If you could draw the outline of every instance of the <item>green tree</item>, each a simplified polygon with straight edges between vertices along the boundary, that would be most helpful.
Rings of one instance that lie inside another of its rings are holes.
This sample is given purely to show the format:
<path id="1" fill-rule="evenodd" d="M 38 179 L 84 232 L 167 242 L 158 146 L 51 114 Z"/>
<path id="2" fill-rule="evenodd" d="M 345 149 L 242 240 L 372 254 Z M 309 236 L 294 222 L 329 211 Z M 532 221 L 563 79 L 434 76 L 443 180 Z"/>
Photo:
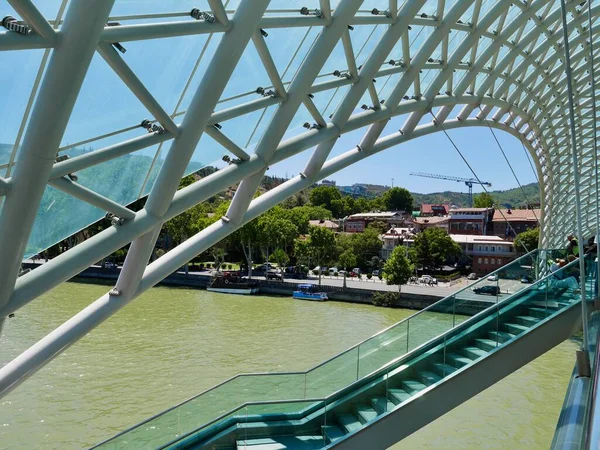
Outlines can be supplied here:
<path id="1" fill-rule="evenodd" d="M 491 195 L 486 192 L 483 192 L 473 197 L 473 207 L 478 208 L 489 208 L 493 207 L 494 203 L 494 201 Z"/>
<path id="2" fill-rule="evenodd" d="M 390 227 L 386 222 L 382 221 L 374 221 L 370 223 L 369 223 L 368 227 L 377 230 L 379 234 L 383 234 L 387 232 L 390 228 Z"/>
<path id="3" fill-rule="evenodd" d="M 519 233 L 515 238 L 514 242 L 517 252 L 522 253 L 527 253 L 528 251 L 532 251 L 538 248 L 539 238 L 539 227 Z"/>
<path id="4" fill-rule="evenodd" d="M 320 186 L 313 189 L 310 194 L 310 203 L 314 206 L 321 206 L 331 211 L 335 215 L 339 211 L 342 198 L 340 191 L 336 188 L 332 186 Z M 335 205 L 333 207 L 334 201 L 339 201 Z"/>
<path id="5" fill-rule="evenodd" d="M 407 189 L 398 187 L 394 187 L 385 192 L 382 197 L 382 203 L 385 209 L 389 211 L 404 211 L 408 212 L 412 211 L 414 202 L 413 198 L 411 194 Z"/>
<path id="6" fill-rule="evenodd" d="M 340 266 L 345 270 L 351 270 L 356 266 L 357 258 L 355 254 L 353 253 L 351 249 L 348 249 L 341 253 L 338 259 L 339 261 Z"/>
<path id="7" fill-rule="evenodd" d="M 288 255 L 285 251 L 280 248 L 278 248 L 273 252 L 272 256 L 272 260 L 276 262 L 282 272 L 287 265 L 290 259 Z"/>
<path id="8" fill-rule="evenodd" d="M 310 265 L 311 251 L 308 240 L 303 238 L 299 238 L 295 240 L 294 247 L 294 256 L 298 265 Z"/>
<path id="9" fill-rule="evenodd" d="M 254 250 L 261 242 L 261 236 L 258 219 L 254 219 L 246 224 L 242 227 L 234 232 L 231 236 L 232 241 L 238 243 L 241 247 L 245 257 L 248 269 L 248 277 L 252 278 L 253 258 Z"/>
<path id="10" fill-rule="evenodd" d="M 401 285 L 407 283 L 413 272 L 414 268 L 413 266 L 405 254 L 405 249 L 399 246 L 392 251 L 389 259 L 386 262 L 384 268 L 384 277 L 387 285 L 398 285 L 399 293 L 401 290 Z"/>
<path id="11" fill-rule="evenodd" d="M 309 232 L 309 237 L 308 244 L 311 256 L 317 263 L 320 268 L 322 263 L 333 258 L 335 254 L 336 245 L 335 238 L 335 234 L 330 230 L 323 227 L 319 227 L 311 226 Z M 319 271 L 319 286 L 321 283 L 321 271 Z"/>
<path id="12" fill-rule="evenodd" d="M 353 251 L 357 258 L 357 266 L 365 270 L 372 258 L 379 255 L 382 247 L 382 242 L 379 237 L 379 233 L 376 229 L 367 227 L 364 232 L 352 234 L 350 238 L 350 244 Z"/>
<path id="13" fill-rule="evenodd" d="M 418 262 L 424 267 L 436 268 L 444 264 L 448 257 L 460 254 L 461 250 L 459 245 L 453 241 L 444 229 L 435 227 L 429 228 L 416 235 L 414 242 L 414 246 Z"/>

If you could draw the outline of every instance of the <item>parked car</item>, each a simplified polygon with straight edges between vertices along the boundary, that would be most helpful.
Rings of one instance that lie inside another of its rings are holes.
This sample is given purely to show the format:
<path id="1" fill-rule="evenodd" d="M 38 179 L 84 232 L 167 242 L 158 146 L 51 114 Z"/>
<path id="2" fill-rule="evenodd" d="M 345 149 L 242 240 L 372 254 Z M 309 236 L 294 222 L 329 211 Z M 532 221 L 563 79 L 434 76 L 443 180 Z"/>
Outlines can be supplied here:
<path id="1" fill-rule="evenodd" d="M 530 284 L 532 281 L 530 277 L 526 275 L 523 275 L 520 280 L 521 283 L 526 284 Z"/>
<path id="2" fill-rule="evenodd" d="M 338 275 L 342 276 L 346 274 L 346 271 L 344 270 L 340 270 L 339 272 L 338 270 Z"/>
<path id="3" fill-rule="evenodd" d="M 270 270 L 266 273 L 265 277 L 268 281 L 269 280 L 273 279 L 283 281 L 284 277 L 284 275 L 274 270 Z"/>
<path id="4" fill-rule="evenodd" d="M 355 268 L 352 270 L 352 274 L 353 273 L 357 276 L 361 274 L 362 273 L 360 268 Z"/>
<path id="5" fill-rule="evenodd" d="M 253 269 L 256 271 L 265 271 L 274 269 L 274 266 L 270 263 L 265 263 L 263 264 L 258 266 Z"/>
<path id="6" fill-rule="evenodd" d="M 437 284 L 437 279 L 429 275 L 422 275 L 418 280 L 419 283 L 426 284 Z"/>
<path id="7" fill-rule="evenodd" d="M 328 269 L 329 275 L 334 275 L 335 273 L 339 273 L 339 272 L 337 268 L 338 267 L 333 267 Z"/>
<path id="8" fill-rule="evenodd" d="M 475 273 L 470 273 L 467 277 L 468 280 L 477 280 L 479 278 L 477 274 Z"/>
<path id="9" fill-rule="evenodd" d="M 475 288 L 473 288 L 473 292 L 476 294 L 500 295 L 500 290 L 499 286 L 493 285 L 486 285 L 488 286 L 483 286 Z"/>
<path id="10" fill-rule="evenodd" d="M 498 281 L 498 274 L 494 274 L 489 276 L 487 278 L 488 281 Z"/>
<path id="11" fill-rule="evenodd" d="M 373 276 L 379 276 L 380 271 L 378 270 L 373 270 L 372 273 Z"/>

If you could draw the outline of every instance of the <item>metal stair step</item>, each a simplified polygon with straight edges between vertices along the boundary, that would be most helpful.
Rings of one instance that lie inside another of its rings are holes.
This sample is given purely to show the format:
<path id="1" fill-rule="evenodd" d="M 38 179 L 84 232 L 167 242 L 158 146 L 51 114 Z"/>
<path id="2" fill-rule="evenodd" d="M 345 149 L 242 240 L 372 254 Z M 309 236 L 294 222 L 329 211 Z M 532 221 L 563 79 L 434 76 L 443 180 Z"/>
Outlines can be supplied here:
<path id="1" fill-rule="evenodd" d="M 497 344 L 495 340 L 494 340 L 478 338 L 474 340 L 477 347 L 487 352 L 492 350 L 496 348 Z"/>
<path id="2" fill-rule="evenodd" d="M 384 397 L 379 396 L 371 398 L 371 403 L 374 409 L 380 414 L 385 412 L 390 411 L 395 408 L 395 404 Z"/>
<path id="3" fill-rule="evenodd" d="M 524 326 L 531 327 L 541 321 L 541 319 L 536 317 L 530 316 L 517 316 L 513 319 L 516 323 Z"/>
<path id="4" fill-rule="evenodd" d="M 459 368 L 472 363 L 474 361 L 473 360 L 462 355 L 451 353 L 446 355 L 446 360 L 452 364 L 454 366 Z"/>
<path id="5" fill-rule="evenodd" d="M 351 433 L 358 430 L 362 428 L 362 424 L 354 415 L 345 413 L 347 414 L 341 414 L 337 416 L 338 420 L 342 427 L 347 433 Z"/>
<path id="6" fill-rule="evenodd" d="M 553 309 L 558 309 L 562 306 L 557 301 L 549 300 L 550 301 L 542 300 L 534 300 L 528 303 L 532 305 L 543 308 L 544 309 L 548 308 Z"/>
<path id="7" fill-rule="evenodd" d="M 407 400 L 412 396 L 404 390 L 402 389 L 388 389 L 388 395 L 391 400 L 397 405 L 402 403 Z"/>
<path id="8" fill-rule="evenodd" d="M 516 335 L 503 331 L 492 331 L 488 333 L 491 339 L 500 343 L 504 343 L 514 338 L 515 336 Z"/>
<path id="9" fill-rule="evenodd" d="M 326 439 L 329 443 L 333 443 L 341 438 L 346 434 L 343 429 L 335 425 L 325 425 L 327 426 L 323 426 L 323 429 Z"/>
<path id="10" fill-rule="evenodd" d="M 440 377 L 445 377 L 451 374 L 457 370 L 457 368 L 449 364 L 437 363 L 433 365 L 434 372 L 435 371 Z"/>
<path id="11" fill-rule="evenodd" d="M 322 436 L 283 436 L 275 438 L 263 438 L 243 440 L 238 440 L 236 443 L 237 450 L 310 450 L 322 448 L 324 444 Z"/>
<path id="12" fill-rule="evenodd" d="M 378 415 L 377 411 L 369 406 L 360 405 L 356 407 L 357 413 L 357 415 L 362 424 L 368 423 L 369 422 L 375 419 Z"/>
<path id="13" fill-rule="evenodd" d="M 441 377 L 436 374 L 428 371 L 418 372 L 418 378 L 422 380 L 424 384 L 429 385 L 435 384 L 441 380 Z"/>
<path id="14" fill-rule="evenodd" d="M 504 326 L 507 330 L 509 332 L 516 335 L 520 334 L 525 331 L 529 329 L 528 328 L 521 325 L 513 323 L 505 323 Z"/>
<path id="15" fill-rule="evenodd" d="M 540 319 L 544 319 L 553 313 L 553 311 L 538 307 L 528 307 L 528 311 L 530 315 L 531 316 Z"/>
<path id="16" fill-rule="evenodd" d="M 488 352 L 477 347 L 467 347 L 463 349 L 463 352 L 469 357 L 473 359 L 477 359 L 484 356 L 488 354 Z"/>
<path id="17" fill-rule="evenodd" d="M 414 380 L 402 380 L 400 383 L 403 389 L 407 392 L 411 393 L 416 393 L 428 387 L 424 384 L 418 381 Z"/>

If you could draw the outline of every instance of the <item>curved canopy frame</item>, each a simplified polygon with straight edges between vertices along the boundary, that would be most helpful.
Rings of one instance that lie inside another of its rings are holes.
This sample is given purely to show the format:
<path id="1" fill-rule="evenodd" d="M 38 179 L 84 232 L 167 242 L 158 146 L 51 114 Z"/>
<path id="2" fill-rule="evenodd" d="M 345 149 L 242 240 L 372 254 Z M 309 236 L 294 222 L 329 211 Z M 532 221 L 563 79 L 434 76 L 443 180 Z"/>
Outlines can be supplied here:
<path id="1" fill-rule="evenodd" d="M 542 194 L 542 246 L 559 246 L 575 226 L 575 195 L 584 203 L 583 227 L 586 235 L 595 231 L 597 210 L 592 93 L 596 91 L 590 76 L 587 2 L 567 1 L 580 177 L 580 192 L 576 193 L 572 180 L 570 127 L 560 0 L 232 0 L 164 1 L 134 8 L 123 0 L 9 0 L 4 15 L 15 16 L 29 31 L 21 35 L 16 27 L 0 34 L 0 52 L 29 69 L 2 97 L 15 108 L 3 118 L 11 125 L 7 131 L 0 127 L 0 195 L 4 197 L 0 217 L 0 327 L 7 315 L 125 245 L 132 244 L 115 288 L 0 370 L 0 396 L 6 393 L 124 305 L 233 231 L 303 188 L 373 154 L 437 131 L 473 126 L 487 126 L 506 131 L 521 141 L 534 160 Z M 147 265 L 163 222 L 237 184 L 236 193 L 225 217 L 152 263 Z M 114 215 L 114 226 L 77 245 L 32 272 L 18 277 L 20 260 L 62 240 L 108 213 Z M 254 200 L 254 195 L 267 167 L 312 148 L 299 175 Z M 177 192 L 181 177 L 224 154 L 236 162 Z M 336 157 L 330 155 L 341 135 L 364 128 L 364 135 L 355 147 Z M 600 0 L 592 2 L 592 36 L 599 34 Z M 126 205 L 148 194 L 145 209 L 133 213 Z M 389 129 L 402 118 L 400 129 Z"/>

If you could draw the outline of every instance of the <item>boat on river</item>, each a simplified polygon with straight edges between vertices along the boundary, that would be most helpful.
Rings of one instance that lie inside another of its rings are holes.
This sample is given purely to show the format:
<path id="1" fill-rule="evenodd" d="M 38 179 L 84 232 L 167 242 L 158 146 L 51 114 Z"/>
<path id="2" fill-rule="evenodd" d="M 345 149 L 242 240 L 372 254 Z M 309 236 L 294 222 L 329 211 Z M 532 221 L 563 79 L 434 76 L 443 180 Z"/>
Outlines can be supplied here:
<path id="1" fill-rule="evenodd" d="M 207 290 L 213 292 L 248 295 L 255 294 L 259 291 L 259 287 L 258 282 L 234 275 L 219 275 L 215 277 L 207 287 Z"/>
<path id="2" fill-rule="evenodd" d="M 296 299 L 316 301 L 324 301 L 328 300 L 328 295 L 324 292 L 318 291 L 318 287 L 312 284 L 298 284 L 298 290 L 293 291 L 293 298 Z"/>

